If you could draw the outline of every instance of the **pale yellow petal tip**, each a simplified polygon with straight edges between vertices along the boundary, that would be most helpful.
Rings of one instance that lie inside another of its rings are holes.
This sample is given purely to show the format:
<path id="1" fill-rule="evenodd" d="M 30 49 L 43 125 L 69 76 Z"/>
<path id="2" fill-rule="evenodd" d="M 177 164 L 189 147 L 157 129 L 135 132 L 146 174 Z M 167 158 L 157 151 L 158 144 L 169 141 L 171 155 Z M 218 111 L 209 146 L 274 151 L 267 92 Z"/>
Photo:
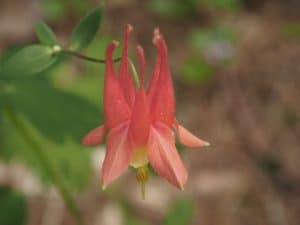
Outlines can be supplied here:
<path id="1" fill-rule="evenodd" d="M 143 48 L 139 43 L 136 47 L 137 52 L 138 51 L 142 51 L 143 53 L 144 49 Z"/>
<path id="2" fill-rule="evenodd" d="M 133 26 L 131 24 L 127 24 L 126 26 L 127 32 L 132 32 L 133 30 Z"/>
<path id="3" fill-rule="evenodd" d="M 155 35 L 153 36 L 160 35 L 160 31 L 158 27 L 157 26 L 154 30 L 153 34 Z"/>
<path id="4" fill-rule="evenodd" d="M 207 147 L 211 145 L 209 142 L 204 142 L 203 145 L 205 147 Z"/>
<path id="5" fill-rule="evenodd" d="M 117 47 L 118 47 L 120 43 L 118 41 L 114 40 L 111 42 Z"/>
<path id="6" fill-rule="evenodd" d="M 162 38 L 159 30 L 157 29 L 155 29 L 154 34 L 152 41 L 152 42 L 154 45 L 158 45 L 158 41 L 162 39 L 160 38 Z"/>
<path id="7" fill-rule="evenodd" d="M 102 186 L 102 190 L 105 191 L 107 187 L 107 185 L 103 184 Z"/>

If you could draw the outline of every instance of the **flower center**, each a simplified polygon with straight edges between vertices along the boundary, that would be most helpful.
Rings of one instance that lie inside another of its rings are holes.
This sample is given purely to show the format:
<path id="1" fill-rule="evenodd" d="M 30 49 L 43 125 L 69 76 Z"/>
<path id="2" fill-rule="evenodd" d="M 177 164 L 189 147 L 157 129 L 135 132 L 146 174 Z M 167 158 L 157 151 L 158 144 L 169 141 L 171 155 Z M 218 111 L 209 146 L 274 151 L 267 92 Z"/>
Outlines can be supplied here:
<path id="1" fill-rule="evenodd" d="M 140 148 L 136 148 L 134 151 L 131 162 L 130 163 L 131 166 L 135 168 L 138 168 L 143 166 L 147 164 L 148 162 L 147 153 L 145 148 L 141 147 Z"/>

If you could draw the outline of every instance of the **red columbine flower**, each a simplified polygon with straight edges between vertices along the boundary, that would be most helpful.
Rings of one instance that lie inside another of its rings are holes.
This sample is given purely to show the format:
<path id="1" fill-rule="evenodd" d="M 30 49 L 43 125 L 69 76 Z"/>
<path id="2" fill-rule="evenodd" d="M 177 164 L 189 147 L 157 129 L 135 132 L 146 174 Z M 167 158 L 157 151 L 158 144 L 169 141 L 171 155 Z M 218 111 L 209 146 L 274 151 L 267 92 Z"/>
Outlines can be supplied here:
<path id="1" fill-rule="evenodd" d="M 106 145 L 106 153 L 102 169 L 101 176 L 104 187 L 120 176 L 129 165 L 138 169 L 137 179 L 143 183 L 147 178 L 147 172 L 146 167 L 149 161 L 156 172 L 178 188 L 182 189 L 187 179 L 188 174 L 183 164 L 175 146 L 175 134 L 177 134 L 180 142 L 189 147 L 200 147 L 209 145 L 208 143 L 196 137 L 178 123 L 174 115 L 175 105 L 173 85 L 169 68 L 167 48 L 164 38 L 157 28 L 154 32 L 153 42 L 158 51 L 154 71 L 148 88 L 144 88 L 144 73 L 145 61 L 143 48 L 138 46 L 136 50 L 139 62 L 139 86 L 135 87 L 132 76 L 129 69 L 128 46 L 128 39 L 133 27 L 126 25 L 124 45 L 119 71 L 117 73 L 114 68 L 113 53 L 118 44 L 115 40 L 107 46 L 106 53 L 106 65 L 104 91 L 104 104 L 105 124 L 98 127 L 91 131 L 83 138 L 82 143 L 86 145 L 95 145 L 101 143 L 106 132 L 107 132 Z"/>

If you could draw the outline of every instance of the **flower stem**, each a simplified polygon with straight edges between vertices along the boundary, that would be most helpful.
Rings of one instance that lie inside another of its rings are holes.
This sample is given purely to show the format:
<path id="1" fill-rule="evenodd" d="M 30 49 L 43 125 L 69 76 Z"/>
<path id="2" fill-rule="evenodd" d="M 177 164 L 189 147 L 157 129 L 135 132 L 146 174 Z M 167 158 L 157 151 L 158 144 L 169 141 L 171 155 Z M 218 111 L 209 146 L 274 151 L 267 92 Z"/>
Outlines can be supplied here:
<path id="1" fill-rule="evenodd" d="M 140 86 L 140 82 L 138 74 L 133 62 L 132 61 L 132 60 L 128 58 L 128 61 L 132 71 L 133 77 L 135 84 L 136 88 L 139 88 Z"/>
<path id="2" fill-rule="evenodd" d="M 99 59 L 84 55 L 75 51 L 67 49 L 61 49 L 60 52 L 63 53 L 74 56 L 81 59 L 92 62 L 99 63 L 105 63 L 105 59 Z M 115 58 L 114 61 L 116 62 L 120 61 L 121 58 L 119 57 L 117 58 Z"/>
<path id="3" fill-rule="evenodd" d="M 105 63 L 105 59 L 99 59 L 84 55 L 78 52 L 68 49 L 61 49 L 59 48 L 53 52 L 57 53 L 60 52 L 66 54 L 71 55 L 84 60 L 96 63 Z M 138 88 L 140 86 L 140 82 L 138 74 L 136 69 L 132 61 L 133 60 L 128 59 L 129 61 L 130 66 L 132 70 L 134 82 L 135 82 L 135 86 Z M 121 57 L 119 57 L 114 59 L 114 62 L 117 62 L 121 60 Z"/>
<path id="4" fill-rule="evenodd" d="M 70 192 L 66 186 L 62 177 L 60 173 L 49 158 L 43 149 L 35 139 L 30 133 L 24 122 L 20 120 L 13 110 L 9 108 L 5 111 L 7 116 L 7 117 L 14 126 L 23 137 L 24 139 L 31 148 L 32 152 L 37 158 L 40 162 L 48 176 L 52 179 L 53 184 L 55 185 L 63 199 L 66 205 L 70 212 L 73 216 L 76 221 L 77 225 L 84 225 L 82 217 L 73 197 Z"/>

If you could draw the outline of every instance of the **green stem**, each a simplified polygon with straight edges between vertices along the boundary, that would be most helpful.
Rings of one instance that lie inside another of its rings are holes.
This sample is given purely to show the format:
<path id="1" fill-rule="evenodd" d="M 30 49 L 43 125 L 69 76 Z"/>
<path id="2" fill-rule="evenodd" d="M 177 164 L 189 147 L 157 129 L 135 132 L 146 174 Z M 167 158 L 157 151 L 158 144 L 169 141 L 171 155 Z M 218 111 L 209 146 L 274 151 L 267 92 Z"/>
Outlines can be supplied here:
<path id="1" fill-rule="evenodd" d="M 8 118 L 14 126 L 20 133 L 31 148 L 33 153 L 38 159 L 43 167 L 45 171 L 51 178 L 54 184 L 58 189 L 66 205 L 70 212 L 74 217 L 78 225 L 84 225 L 82 217 L 73 197 L 66 186 L 62 177 L 60 173 L 53 164 L 43 149 L 35 139 L 30 133 L 27 128 L 25 124 L 20 120 L 13 110 L 7 108 L 6 113 Z"/>
<path id="2" fill-rule="evenodd" d="M 103 59 L 99 59 L 84 55 L 75 51 L 68 49 L 62 49 L 58 48 L 55 52 L 60 52 L 66 54 L 71 55 L 84 60 L 97 63 L 105 63 L 105 60 Z M 137 88 L 138 88 L 140 84 L 139 79 L 138 73 L 137 72 L 133 63 L 130 59 L 128 59 L 131 67 L 135 84 Z M 114 59 L 114 62 L 117 62 L 121 60 L 121 57 L 119 57 Z"/>
<path id="3" fill-rule="evenodd" d="M 105 60 L 103 59 L 99 59 L 87 56 L 82 54 L 75 51 L 74 51 L 67 49 L 61 49 L 60 52 L 71 55 L 84 60 L 97 63 L 105 63 Z M 120 61 L 120 57 L 113 60 L 116 62 Z"/>
<path id="4" fill-rule="evenodd" d="M 140 84 L 139 77 L 136 69 L 132 61 L 132 59 L 131 61 L 128 57 L 128 61 L 132 71 L 133 77 L 135 84 L 136 88 L 139 88 Z"/>

